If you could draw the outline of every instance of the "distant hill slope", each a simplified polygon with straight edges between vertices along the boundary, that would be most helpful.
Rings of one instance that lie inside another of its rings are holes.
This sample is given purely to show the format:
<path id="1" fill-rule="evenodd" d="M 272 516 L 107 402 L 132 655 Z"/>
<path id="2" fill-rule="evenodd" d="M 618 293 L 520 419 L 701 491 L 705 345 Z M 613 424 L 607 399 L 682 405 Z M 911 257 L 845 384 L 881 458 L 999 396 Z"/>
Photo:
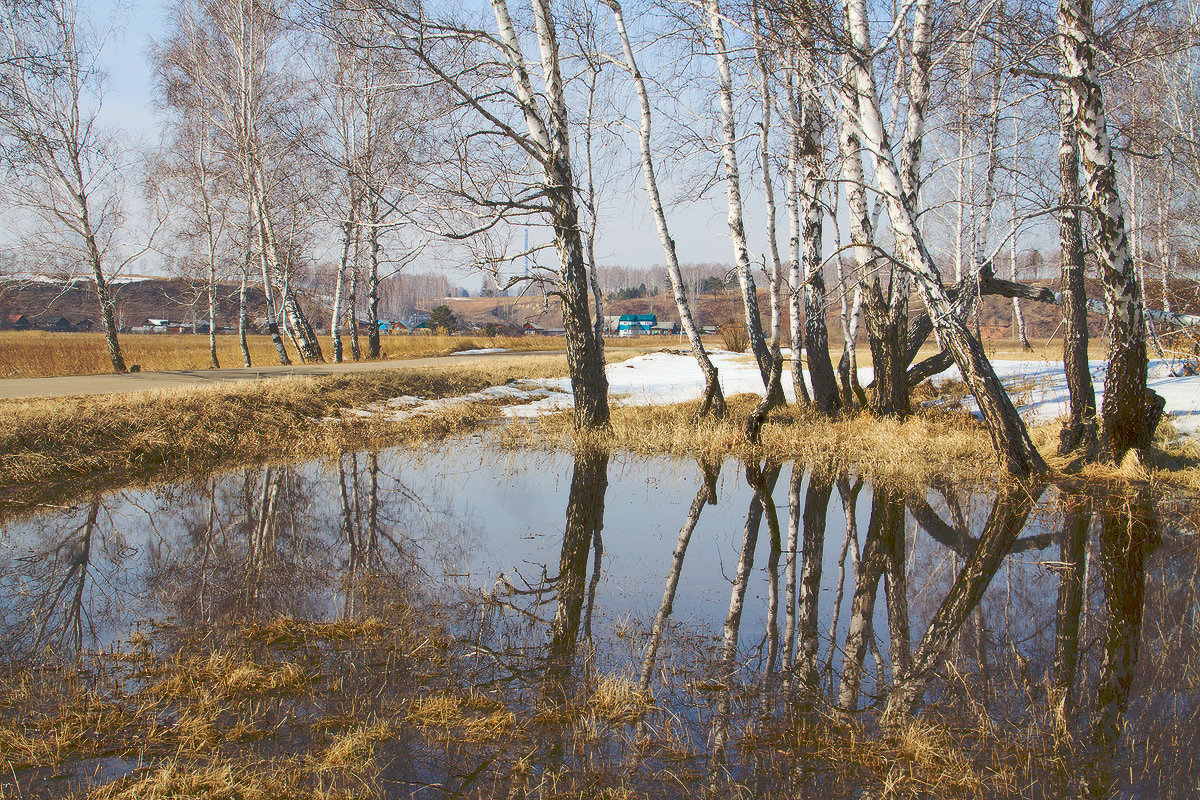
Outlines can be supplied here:
<path id="1" fill-rule="evenodd" d="M 149 318 L 164 318 L 184 323 L 207 320 L 208 302 L 206 286 L 202 283 L 182 278 L 152 278 L 111 284 L 119 326 L 126 328 L 140 326 Z M 12 314 L 26 314 L 36 326 L 65 316 L 73 325 L 86 318 L 100 323 L 94 282 L 78 280 L 70 283 L 48 282 L 7 281 L 0 283 L 0 319 Z M 217 293 L 217 326 L 237 327 L 239 284 L 220 284 Z M 252 319 L 265 313 L 264 295 L 261 288 L 247 286 L 247 305 Z"/>
<path id="2" fill-rule="evenodd" d="M 481 325 L 488 323 L 508 323 L 519 327 L 527 321 L 534 321 L 546 328 L 563 326 L 559 302 L 538 297 L 519 298 L 445 298 L 435 302 L 447 304 L 461 321 Z M 692 309 L 699 325 L 718 326 L 730 320 L 743 318 L 742 304 L 736 290 L 729 289 L 721 293 L 700 295 L 692 299 Z M 979 319 L 980 331 L 985 340 L 1013 338 L 1013 308 L 1011 299 L 988 295 L 980 307 Z M 661 291 L 657 296 L 622 300 L 605 300 L 604 315 L 639 314 L 654 313 L 661 322 L 673 323 L 679 319 L 670 294 Z M 1028 337 L 1035 339 L 1045 339 L 1055 335 L 1063 317 L 1060 306 L 1029 301 L 1021 301 Z M 1200 282 L 1188 279 L 1172 279 L 1172 308 L 1177 312 L 1200 313 Z M 840 306 L 836 291 L 828 294 L 827 321 L 831 340 L 841 342 Z M 1156 283 L 1147 286 L 1149 306 L 1162 308 L 1161 286 Z M 764 327 L 769 325 L 769 302 L 766 290 L 759 289 L 759 306 Z M 1089 315 L 1090 335 L 1099 336 L 1103 332 L 1104 319 L 1097 315 Z M 1088 297 L 1103 300 L 1103 292 L 1098 280 L 1089 280 L 1087 284 Z M 1059 280 L 1033 280 L 1027 282 L 1038 287 L 1047 286 L 1057 291 Z M 924 308 L 916 298 L 910 306 L 910 320 Z M 784 319 L 785 337 L 788 326 L 785 297 Z"/>

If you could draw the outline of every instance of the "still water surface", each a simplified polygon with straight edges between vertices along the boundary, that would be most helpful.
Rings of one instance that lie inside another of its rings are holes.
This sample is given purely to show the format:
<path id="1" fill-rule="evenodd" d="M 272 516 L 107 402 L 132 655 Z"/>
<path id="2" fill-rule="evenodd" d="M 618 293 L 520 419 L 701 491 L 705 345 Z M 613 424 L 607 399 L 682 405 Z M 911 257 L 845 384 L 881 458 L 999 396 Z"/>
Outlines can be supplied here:
<path id="1" fill-rule="evenodd" d="M 1079 774 L 1061 782 L 1072 793 L 1194 797 L 1200 784 L 1198 544 L 1185 504 L 1156 497 L 1076 498 L 1053 489 L 936 487 L 914 494 L 870 486 L 851 475 L 829 480 L 808 476 L 802 464 L 705 464 L 616 454 L 504 451 L 472 438 L 420 451 L 397 449 L 299 465 L 259 467 L 166 486 L 81 497 L 71 505 L 15 514 L 0 529 L 0 649 L 10 670 L 111 649 L 141 631 L 207 632 L 251 620 L 358 620 L 374 612 L 381 594 L 396 591 L 439 610 L 460 668 L 445 677 L 475 691 L 580 691 L 608 675 L 649 691 L 677 724 L 675 748 L 686 754 L 691 778 L 657 786 L 664 762 L 640 761 L 647 792 L 784 795 L 806 788 L 816 796 L 876 791 L 868 776 L 826 775 L 795 756 L 764 758 L 752 742 L 772 721 L 793 713 L 841 714 L 867 726 L 923 715 L 1000 732 L 1054 724 L 1062 727 Z M 388 796 L 426 795 L 452 768 L 410 760 L 383 772 Z M 122 776 L 111 768 L 94 782 Z"/>

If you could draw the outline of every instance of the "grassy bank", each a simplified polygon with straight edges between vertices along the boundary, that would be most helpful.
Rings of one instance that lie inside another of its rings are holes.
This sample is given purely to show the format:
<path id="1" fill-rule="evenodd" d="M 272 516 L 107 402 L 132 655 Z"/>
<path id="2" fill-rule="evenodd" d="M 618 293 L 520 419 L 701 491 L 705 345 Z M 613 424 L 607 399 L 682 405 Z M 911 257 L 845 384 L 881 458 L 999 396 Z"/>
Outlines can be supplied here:
<path id="1" fill-rule="evenodd" d="M 745 423 L 760 397 L 748 394 L 728 398 L 728 414 L 722 421 L 698 420 L 700 401 L 664 406 L 614 407 L 611 433 L 584 437 L 585 444 L 645 454 L 708 459 L 731 457 L 803 462 L 806 467 L 834 477 L 851 472 L 876 480 L 912 486 L 925 485 L 938 476 L 976 482 L 994 472 L 994 460 L 985 428 L 961 412 L 928 411 L 903 420 L 877 418 L 865 412 L 845 415 L 831 421 L 803 407 L 793 406 L 771 412 L 763 429 L 761 445 L 752 444 L 745 436 Z M 578 442 L 569 415 L 554 415 L 507 426 L 496 434 L 506 446 L 569 448 Z"/>
<path id="2" fill-rule="evenodd" d="M 156 480 L 228 466 L 277 459 L 312 458 L 368 445 L 425 441 L 472 428 L 495 414 L 495 409 L 481 404 L 456 406 L 435 416 L 419 416 L 400 423 L 366 419 L 327 424 L 320 421 L 338 411 L 404 395 L 433 399 L 457 396 L 516 378 L 557 376 L 565 372 L 565 356 L 544 356 L 508 360 L 498 357 L 483 367 L 416 368 L 314 378 L 289 378 L 194 389 L 91 397 L 10 401 L 0 404 L 0 412 L 9 423 L 0 430 L 0 490 L 18 494 L 77 493 L 80 488 Z"/>
<path id="3" fill-rule="evenodd" d="M 289 378 L 193 389 L 89 397 L 0 402 L 0 411 L 10 423 L 0 430 L 0 497 L 33 494 L 43 498 L 73 496 L 81 490 L 160 480 L 269 460 L 310 459 L 358 448 L 419 443 L 471 430 L 499 416 L 495 403 L 456 404 L 399 422 L 381 417 L 345 415 L 338 423 L 321 422 L 339 412 L 406 395 L 430 399 L 456 397 L 517 378 L 561 377 L 566 371 L 565 355 L 493 357 L 484 365 L 420 367 L 314 378 Z M 743 432 L 757 396 L 743 395 L 729 399 L 729 414 L 723 421 L 697 420 L 699 402 L 668 406 L 614 407 L 611 433 L 578 438 L 569 412 L 515 423 L 496 431 L 497 442 L 510 447 L 571 448 L 579 444 L 686 458 L 800 460 L 809 468 L 831 475 L 853 473 L 915 491 L 940 478 L 974 483 L 996 478 L 996 466 L 988 434 L 981 423 L 956 408 L 926 408 L 904 420 L 879 418 L 860 411 L 829 420 L 796 405 L 770 414 L 759 445 L 750 444 Z M 1189 439 L 1177 443 L 1168 419 L 1160 427 L 1158 443 L 1145 461 L 1132 459 L 1117 467 L 1092 466 L 1080 471 L 1054 455 L 1058 426 L 1052 423 L 1033 429 L 1034 441 L 1056 472 L 1053 479 L 1094 482 L 1135 480 L 1200 495 L 1200 445 Z M 613 360 L 636 353 L 609 348 Z"/>

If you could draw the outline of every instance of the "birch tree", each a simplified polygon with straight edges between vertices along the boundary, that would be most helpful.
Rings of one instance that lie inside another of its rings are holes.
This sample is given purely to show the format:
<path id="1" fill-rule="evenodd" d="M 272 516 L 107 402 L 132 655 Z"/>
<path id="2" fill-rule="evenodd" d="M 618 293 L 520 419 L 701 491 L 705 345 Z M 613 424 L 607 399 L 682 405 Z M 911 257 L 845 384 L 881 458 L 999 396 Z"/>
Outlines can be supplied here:
<path id="1" fill-rule="evenodd" d="M 851 49 L 847 64 L 847 84 L 853 87 L 853 109 L 854 113 L 847 122 L 862 136 L 862 142 L 872 161 L 879 190 L 886 202 L 900 266 L 913 275 L 943 343 L 949 350 L 980 408 L 1002 468 L 1017 475 L 1045 472 L 1046 468 L 1012 402 L 991 365 L 978 339 L 973 336 L 943 286 L 940 272 L 926 247 L 913 211 L 906 201 L 887 133 L 880 114 L 870 56 L 872 52 L 865 0 L 847 0 L 845 7 L 846 30 Z"/>
<path id="2" fill-rule="evenodd" d="M 712 49 L 717 69 L 721 127 L 721 147 L 726 187 L 729 233 L 734 252 L 734 263 L 745 313 L 746 327 L 751 349 L 763 380 L 767 397 L 773 401 L 782 401 L 782 391 L 771 384 L 771 374 L 774 360 L 763 332 L 755 282 L 751 271 L 750 256 L 745 228 L 740 172 L 737 153 L 737 134 L 733 95 L 733 81 L 729 47 L 726 37 L 724 21 L 718 0 L 705 0 L 704 7 L 712 41 Z"/>
<path id="3" fill-rule="evenodd" d="M 1070 89 L 1064 86 L 1059 89 L 1058 108 L 1060 142 L 1058 156 L 1058 168 L 1060 185 L 1059 242 L 1061 257 L 1061 282 L 1063 302 L 1063 363 L 1068 392 L 1067 416 L 1059 435 L 1058 453 L 1063 455 L 1082 447 L 1087 458 L 1093 457 L 1098 441 L 1095 394 L 1088 361 L 1088 345 L 1089 341 L 1083 236 L 1080 216 L 1081 194 L 1079 171 L 1078 129 L 1075 123 Z M 1059 60 L 1061 71 L 1065 73 L 1065 54 Z"/>
<path id="4" fill-rule="evenodd" d="M 686 334 L 693 353 L 705 377 L 706 384 L 702 414 L 710 414 L 718 419 L 724 415 L 725 404 L 716 369 L 709 358 L 694 321 L 680 269 L 674 240 L 670 235 L 666 216 L 655 174 L 651 143 L 652 119 L 649 95 L 637 63 L 618 0 L 603 0 L 612 11 L 624 52 L 625 66 L 634 84 L 640 109 L 639 141 L 641 165 L 647 194 L 667 264 L 667 270 L 682 328 Z"/>
<path id="5" fill-rule="evenodd" d="M 240 0 L 231 4 L 200 0 L 180 0 L 173 10 L 168 37 L 154 46 L 152 56 L 158 77 L 160 95 L 167 106 L 203 115 L 219 135 L 222 155 L 240 174 L 240 193 L 248 213 L 267 302 L 268 327 L 282 363 L 290 363 L 278 327 L 281 313 L 304 361 L 322 361 L 321 348 L 295 294 L 296 283 L 288 271 L 297 265 L 293 234 L 308 211 L 309 200 L 303 197 L 300 158 L 305 151 L 292 134 L 307 135 L 310 131 L 289 129 L 284 120 L 297 117 L 295 107 L 307 104 L 310 99 L 298 91 L 304 83 L 286 74 L 283 63 L 286 40 L 280 9 L 270 0 Z"/>
<path id="6" fill-rule="evenodd" d="M 121 258 L 119 234 L 127 230 L 122 205 L 126 165 L 119 139 L 103 127 L 98 116 L 104 93 L 104 80 L 97 63 L 105 36 L 91 30 L 73 0 L 56 0 L 17 18 L 5 7 L 6 23 L 15 39 L 6 37 L 0 61 L 5 107 L 0 115 L 0 135 L 12 174 L 4 189 L 9 201 L 32 216 L 37 246 L 54 250 L 56 255 L 85 265 L 92 278 L 112 369 L 120 374 L 126 371 L 108 278 L 141 253 Z"/>
<path id="7" fill-rule="evenodd" d="M 530 0 L 530 21 L 541 70 L 541 90 L 535 90 L 531 67 L 506 0 L 491 0 L 491 14 L 496 28 L 487 30 L 382 2 L 375 7 L 390 30 L 393 45 L 401 47 L 447 95 L 454 111 L 442 129 L 449 153 L 440 157 L 440 167 L 422 187 L 429 195 L 425 199 L 426 226 L 460 242 L 502 230 L 507 223 L 537 217 L 550 224 L 559 267 L 551 277 L 550 293 L 561 301 L 574 403 L 574 418 L 577 429 L 596 429 L 608 427 L 609 408 L 601 342 L 590 316 L 588 279 L 571 150 L 572 118 L 551 0 Z"/>
<path id="8" fill-rule="evenodd" d="M 1095 58 L 1092 0 L 1060 0 L 1058 11 L 1059 42 L 1070 99 L 1070 114 L 1076 127 L 1081 160 L 1086 176 L 1086 200 L 1095 221 L 1095 239 L 1105 297 L 1110 340 L 1103 400 L 1101 405 L 1102 449 L 1109 458 L 1120 461 L 1128 450 L 1148 448 L 1162 413 L 1164 400 L 1147 387 L 1146 325 L 1142 294 L 1129 248 L 1128 234 L 1117 186 L 1115 165 L 1108 133 L 1104 99 Z"/>
<path id="9" fill-rule="evenodd" d="M 789 236 L 791 256 L 789 306 L 793 347 L 793 381 L 798 399 L 806 394 L 798 354 L 801 342 L 805 349 L 812 388 L 812 402 L 817 409 L 827 414 L 835 413 L 842 406 L 830 357 L 826 316 L 826 289 L 823 271 L 823 210 L 821 198 L 824 191 L 827 159 L 824 143 L 827 118 L 821 106 L 819 66 L 814 20 L 819 12 L 818 4 L 805 0 L 781 16 L 778 37 L 791 55 L 787 68 L 788 182 Z"/>

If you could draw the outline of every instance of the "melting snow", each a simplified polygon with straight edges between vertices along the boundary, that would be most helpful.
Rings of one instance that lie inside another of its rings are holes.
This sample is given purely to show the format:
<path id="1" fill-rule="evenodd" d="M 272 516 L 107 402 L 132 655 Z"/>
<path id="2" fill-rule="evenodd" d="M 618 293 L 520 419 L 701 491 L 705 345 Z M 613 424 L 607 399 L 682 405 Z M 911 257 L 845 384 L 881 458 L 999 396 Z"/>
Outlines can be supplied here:
<path id="1" fill-rule="evenodd" d="M 415 415 L 434 413 L 449 406 L 480 401 L 509 401 L 503 412 L 510 417 L 531 417 L 571 408 L 573 403 L 569 378 L 520 380 L 460 397 L 429 401 L 414 397 L 397 397 L 382 403 L 341 411 L 342 415 L 399 421 Z M 613 405 L 665 405 L 701 398 L 705 384 L 699 366 L 690 354 L 664 351 L 640 356 L 606 366 Z M 1065 414 L 1068 397 L 1063 366 L 1059 361 L 1035 360 L 1012 361 L 998 360 L 992 362 L 1025 419 L 1046 423 Z M 1172 377 L 1173 362 L 1151 361 L 1149 386 L 1166 399 L 1166 414 L 1170 415 L 1180 436 L 1200 433 L 1200 376 Z M 709 353 L 726 397 L 742 393 L 763 394 L 763 383 L 751 356 L 718 350 Z M 1097 405 L 1101 404 L 1106 361 L 1092 361 L 1090 367 L 1097 394 Z M 935 383 L 961 378 L 956 366 L 932 378 Z M 795 401 L 790 379 L 785 373 L 783 387 L 789 402 Z M 859 377 L 864 384 L 872 379 L 871 368 L 861 368 Z M 964 406 L 978 414 L 974 399 L 967 398 Z"/>

